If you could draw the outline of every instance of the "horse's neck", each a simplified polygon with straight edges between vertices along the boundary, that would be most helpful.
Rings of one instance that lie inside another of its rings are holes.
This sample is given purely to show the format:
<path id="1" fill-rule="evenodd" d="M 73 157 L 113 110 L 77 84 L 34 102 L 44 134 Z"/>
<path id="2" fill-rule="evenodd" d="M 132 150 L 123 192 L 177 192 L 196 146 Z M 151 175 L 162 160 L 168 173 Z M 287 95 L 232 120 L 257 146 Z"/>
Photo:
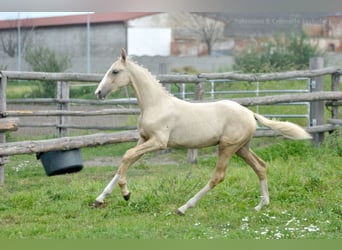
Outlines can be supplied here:
<path id="1" fill-rule="evenodd" d="M 154 107 L 170 99 L 171 97 L 163 87 L 149 71 L 145 69 L 138 65 L 131 62 L 129 70 L 131 76 L 133 88 L 134 88 L 136 96 L 138 100 L 138 104 L 142 111 L 146 110 L 150 107 Z"/>

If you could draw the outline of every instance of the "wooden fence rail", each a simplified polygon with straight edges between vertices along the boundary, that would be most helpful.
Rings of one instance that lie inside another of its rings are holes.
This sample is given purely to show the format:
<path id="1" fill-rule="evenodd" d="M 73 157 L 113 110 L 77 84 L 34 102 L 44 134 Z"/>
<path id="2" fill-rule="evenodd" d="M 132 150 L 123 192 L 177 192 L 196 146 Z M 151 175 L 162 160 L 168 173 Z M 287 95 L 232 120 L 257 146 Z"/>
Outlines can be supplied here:
<path id="1" fill-rule="evenodd" d="M 79 111 L 57 110 L 48 110 L 28 111 L 24 110 L 8 111 L 2 113 L 1 115 L 4 116 L 8 117 L 33 116 L 90 116 L 111 115 L 135 115 L 140 114 L 140 110 L 138 109 L 130 109 L 124 108 L 122 109 L 104 109 L 96 111 Z"/>
<path id="2" fill-rule="evenodd" d="M 273 96 L 254 97 L 242 98 L 232 98 L 231 100 L 235 101 L 244 106 L 266 105 L 270 105 L 280 103 L 305 102 L 315 101 L 330 100 L 333 106 L 333 101 L 342 100 L 342 92 L 324 91 L 321 92 L 309 93 L 289 94 L 285 94 Z M 111 115 L 136 115 L 141 113 L 139 109 L 118 108 L 116 109 L 104 109 L 96 111 L 79 111 L 57 110 L 48 110 L 28 111 L 24 110 L 6 111 L 0 113 L 1 116 L 6 117 L 33 116 L 88 116 Z M 192 102 L 211 102 L 219 100 L 217 99 L 215 100 L 198 100 Z M 93 102 L 88 102 L 84 100 L 83 104 L 88 104 Z"/>
<path id="3" fill-rule="evenodd" d="M 63 103 L 84 104 L 97 105 L 101 106 L 106 105 L 122 105 L 133 104 L 137 104 L 137 99 L 135 98 L 121 98 L 109 100 L 98 100 L 78 99 L 74 99 L 70 98 L 66 99 L 60 98 L 61 99 L 53 98 L 26 98 L 24 99 L 13 99 L 7 100 L 8 105 L 9 104 L 40 104 Z"/>
<path id="4" fill-rule="evenodd" d="M 231 72 L 223 73 L 201 73 L 197 75 L 181 74 L 165 74 L 156 76 L 162 83 L 196 83 L 216 79 L 223 79 L 241 81 L 263 81 L 282 80 L 294 78 L 310 78 L 319 76 L 336 74 L 341 76 L 342 69 L 335 67 L 325 67 L 327 68 L 308 70 L 294 71 L 260 74 L 261 73 L 251 74 L 243 74 Z M 65 81 L 88 82 L 99 82 L 103 78 L 103 74 L 68 73 L 57 73 L 35 72 L 0 71 L 0 77 L 7 77 L 8 79 L 23 80 L 44 80 Z"/>
<path id="5" fill-rule="evenodd" d="M 114 144 L 126 142 L 133 142 L 139 140 L 139 135 L 137 131 L 133 130 L 134 131 L 129 131 L 110 133 L 99 133 L 88 135 L 58 138 L 46 140 L 39 140 L 27 141 L 15 142 L 0 144 L 0 157 L 7 156 L 22 154 L 28 154 L 52 151 L 55 150 L 65 150 L 76 149 L 84 147 L 95 146 L 100 146 L 110 144 Z M 331 131 L 335 130 L 339 126 L 335 125 L 324 125 L 320 126 L 317 126 L 313 128 L 307 128 L 306 130 L 310 133 L 315 133 L 325 131 Z M 256 131 L 254 135 L 255 137 L 274 136 L 278 136 L 274 131 L 268 130 L 266 131 Z"/>
<path id="6" fill-rule="evenodd" d="M 0 118 L 1 122 L 0 129 L 0 184 L 4 182 L 4 165 L 9 155 L 24 154 L 68 149 L 133 141 L 138 139 L 138 131 L 130 131 L 106 134 L 95 134 L 82 136 L 55 138 L 57 139 L 6 143 L 5 131 L 16 129 L 17 117 L 32 116 L 57 116 L 62 118 L 57 124 L 40 124 L 40 126 L 55 126 L 61 130 L 61 135 L 65 135 L 65 129 L 77 126 L 68 123 L 65 117 L 72 116 L 126 115 L 136 115 L 140 112 L 137 108 L 105 109 L 94 111 L 71 111 L 67 109 L 70 103 L 99 105 L 136 104 L 136 98 L 127 99 L 105 100 L 106 101 L 70 99 L 66 92 L 59 94 L 58 98 L 53 98 L 14 100 L 6 101 L 7 80 L 53 80 L 59 82 L 60 86 L 75 82 L 99 82 L 102 78 L 103 74 L 58 73 L 1 71 L 0 76 Z M 286 80 L 296 78 L 310 78 L 311 82 L 312 93 L 288 94 L 273 96 L 238 98 L 232 99 L 245 106 L 262 105 L 270 105 L 278 103 L 301 102 L 317 103 L 318 111 L 314 109 L 311 120 L 315 120 L 315 124 L 306 130 L 311 133 L 322 133 L 335 130 L 342 122 L 339 116 L 339 107 L 342 103 L 342 93 L 340 89 L 340 78 L 342 70 L 336 67 L 321 68 L 321 59 L 312 64 L 316 67 L 309 70 L 283 72 L 266 74 L 241 74 L 233 72 L 221 73 L 203 73 L 195 75 L 180 74 L 176 75 L 165 74 L 156 76 L 163 84 L 173 83 L 196 84 L 196 90 L 195 101 L 201 101 L 202 83 L 210 80 L 219 79 L 253 82 Z M 43 110 L 31 111 L 7 110 L 6 103 L 54 103 L 58 105 L 58 110 Z M 324 113 L 323 100 L 330 109 L 332 115 L 327 124 L 320 122 Z M 331 75 L 331 91 L 323 91 L 321 78 L 327 75 Z M 274 131 L 256 131 L 255 136 L 275 136 Z M 194 150 L 189 155 L 194 156 Z"/>
<path id="7" fill-rule="evenodd" d="M 0 156 L 8 156 L 20 154 L 28 154 L 41 152 L 45 152 L 57 150 L 66 150 L 85 147 L 92 146 L 99 146 L 109 144 L 121 143 L 126 142 L 137 141 L 139 136 L 137 131 L 125 131 L 127 132 L 105 133 L 98 133 L 89 135 L 57 138 L 46 140 L 40 140 L 17 142 L 13 142 L 4 144 L 0 144 Z"/>

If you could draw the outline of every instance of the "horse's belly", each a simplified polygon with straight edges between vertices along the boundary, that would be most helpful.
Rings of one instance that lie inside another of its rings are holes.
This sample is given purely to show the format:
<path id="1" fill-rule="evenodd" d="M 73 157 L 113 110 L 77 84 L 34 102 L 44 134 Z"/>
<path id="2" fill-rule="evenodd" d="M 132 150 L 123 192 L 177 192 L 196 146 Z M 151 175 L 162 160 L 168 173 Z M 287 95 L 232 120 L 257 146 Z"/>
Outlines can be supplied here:
<path id="1" fill-rule="evenodd" d="M 220 139 L 221 133 L 216 132 L 211 129 L 208 128 L 204 130 L 200 130 L 197 128 L 191 128 L 187 127 L 189 128 L 185 128 L 174 131 L 171 133 L 169 138 L 168 145 L 170 147 L 176 147 L 197 148 L 206 147 L 208 146 L 217 145 Z"/>
<path id="2" fill-rule="evenodd" d="M 180 146 L 190 148 L 197 148 L 216 145 L 223 140 L 229 144 L 233 144 L 250 136 L 255 131 L 255 121 L 251 112 L 238 104 L 233 102 L 222 102 L 209 105 L 197 105 L 188 110 L 184 110 L 184 115 L 180 115 L 175 123 L 175 125 L 170 133 L 169 142 L 168 144 L 170 147 L 175 146 Z"/>

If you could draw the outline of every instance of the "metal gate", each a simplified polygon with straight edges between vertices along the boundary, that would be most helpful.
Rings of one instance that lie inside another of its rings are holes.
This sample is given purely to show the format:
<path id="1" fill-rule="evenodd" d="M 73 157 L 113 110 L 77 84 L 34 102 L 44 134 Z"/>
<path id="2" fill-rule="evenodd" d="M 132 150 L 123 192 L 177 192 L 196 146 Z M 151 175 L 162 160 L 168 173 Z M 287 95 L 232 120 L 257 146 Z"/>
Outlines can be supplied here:
<path id="1" fill-rule="evenodd" d="M 306 93 L 310 92 L 310 78 L 293 78 L 295 79 L 272 82 L 241 82 L 225 80 L 211 80 L 203 83 L 203 99 L 206 100 L 229 99 L 240 97 L 257 97 L 261 96 L 282 94 L 301 93 Z M 281 103 L 273 105 L 258 105 L 254 107 L 250 107 L 253 111 L 269 118 L 283 120 L 292 120 L 296 123 L 308 127 L 310 126 L 310 102 L 296 102 L 292 103 Z M 181 84 L 178 93 L 172 93 L 182 99 L 193 100 L 194 92 L 190 89 L 190 85 L 186 84 Z M 266 129 L 265 127 L 261 127 L 258 129 Z M 186 88 L 189 88 L 188 93 Z"/>

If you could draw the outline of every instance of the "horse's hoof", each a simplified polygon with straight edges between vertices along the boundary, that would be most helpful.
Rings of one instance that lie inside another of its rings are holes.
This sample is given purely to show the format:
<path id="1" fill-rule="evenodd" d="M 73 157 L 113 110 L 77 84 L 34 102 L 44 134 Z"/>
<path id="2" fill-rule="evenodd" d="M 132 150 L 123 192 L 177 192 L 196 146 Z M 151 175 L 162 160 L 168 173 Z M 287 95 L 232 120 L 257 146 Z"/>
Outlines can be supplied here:
<path id="1" fill-rule="evenodd" d="M 181 212 L 178 208 L 175 212 L 175 214 L 181 216 L 185 216 L 185 213 Z"/>
<path id="2" fill-rule="evenodd" d="M 124 201 L 128 201 L 130 199 L 131 193 L 129 192 L 128 194 L 123 196 L 123 198 L 126 200 Z"/>
<path id="3" fill-rule="evenodd" d="M 95 201 L 92 205 L 92 207 L 97 208 L 105 208 L 106 206 L 107 205 L 103 202 L 100 202 L 95 200 Z"/>

